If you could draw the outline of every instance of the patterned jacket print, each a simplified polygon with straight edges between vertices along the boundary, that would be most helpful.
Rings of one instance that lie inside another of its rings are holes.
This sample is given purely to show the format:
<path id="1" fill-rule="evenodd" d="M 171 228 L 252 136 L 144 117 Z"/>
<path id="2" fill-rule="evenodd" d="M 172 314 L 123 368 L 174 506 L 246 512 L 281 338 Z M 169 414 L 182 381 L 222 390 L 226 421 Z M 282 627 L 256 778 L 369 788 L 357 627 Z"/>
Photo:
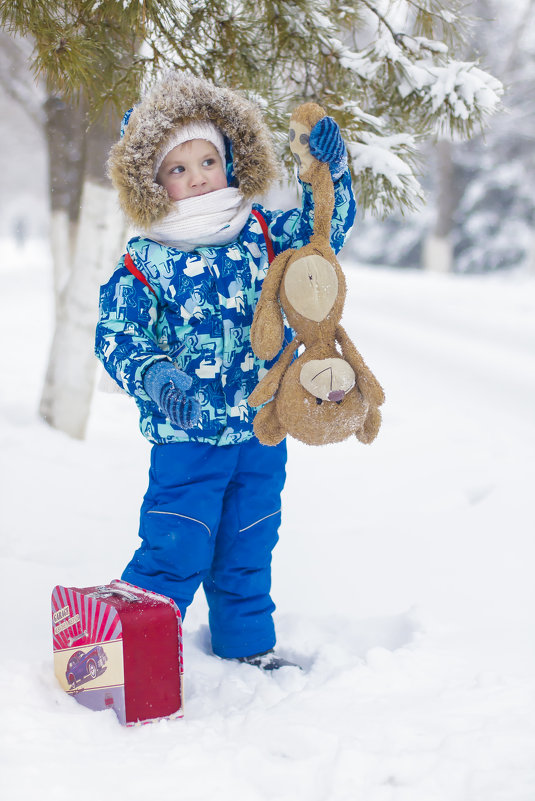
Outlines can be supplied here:
<path id="1" fill-rule="evenodd" d="M 187 253 L 138 236 L 130 240 L 126 248 L 135 265 L 148 281 L 154 293 L 127 270 L 122 257 L 110 280 L 101 287 L 99 321 L 97 325 L 95 351 L 110 376 L 135 400 L 140 412 L 140 430 L 151 443 L 194 441 L 225 445 L 243 442 L 253 436 L 252 424 L 255 412 L 247 404 L 247 398 L 270 365 L 254 356 L 250 341 L 250 327 L 268 265 L 267 247 L 259 222 L 252 214 L 236 240 L 227 245 L 216 247 L 202 247 Z M 174 426 L 160 411 L 144 390 L 143 375 L 154 361 L 167 359 L 193 378 L 192 391 L 196 393 L 203 409 L 198 426 L 186 431 Z M 313 203 L 310 188 L 304 183 L 301 209 L 270 211 L 254 203 L 266 221 L 275 255 L 288 248 L 298 248 L 308 243 L 313 227 Z M 356 214 L 349 170 L 335 183 L 335 204 L 331 228 L 331 247 L 339 253 L 352 226 Z M 292 337 L 288 329 L 287 342 Z"/>

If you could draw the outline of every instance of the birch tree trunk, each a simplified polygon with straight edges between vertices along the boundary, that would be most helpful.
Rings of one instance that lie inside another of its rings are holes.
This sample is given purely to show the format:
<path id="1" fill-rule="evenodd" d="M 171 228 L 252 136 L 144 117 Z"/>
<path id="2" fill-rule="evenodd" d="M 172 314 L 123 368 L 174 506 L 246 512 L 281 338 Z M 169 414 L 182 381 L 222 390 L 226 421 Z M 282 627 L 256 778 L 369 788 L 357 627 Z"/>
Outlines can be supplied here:
<path id="1" fill-rule="evenodd" d="M 451 233 L 453 226 L 453 215 L 455 207 L 455 195 L 453 175 L 453 167 L 451 155 L 451 142 L 444 140 L 438 140 L 435 150 L 436 178 L 436 220 L 434 228 L 426 237 L 423 248 L 423 265 L 426 270 L 443 273 L 451 272 L 453 268 L 453 250 L 451 240 Z"/>
<path id="2" fill-rule="evenodd" d="M 44 105 L 46 118 L 45 127 L 47 139 L 49 171 L 50 239 L 53 262 L 53 277 L 55 308 L 59 308 L 61 295 L 65 292 L 70 272 L 77 229 L 85 160 L 85 126 L 83 110 L 81 106 L 74 108 L 69 106 L 57 97 L 49 97 Z"/>
<path id="3" fill-rule="evenodd" d="M 97 363 L 94 353 L 94 334 L 98 311 L 98 290 L 104 276 L 111 271 L 121 253 L 124 242 L 124 227 L 115 194 L 105 175 L 105 165 L 110 146 L 117 137 L 116 131 L 102 124 L 94 124 L 87 131 L 85 141 L 85 171 L 76 236 L 68 277 L 64 290 L 60 293 L 56 316 L 56 323 L 40 405 L 39 413 L 47 423 L 75 438 L 84 439 L 94 388 Z"/>

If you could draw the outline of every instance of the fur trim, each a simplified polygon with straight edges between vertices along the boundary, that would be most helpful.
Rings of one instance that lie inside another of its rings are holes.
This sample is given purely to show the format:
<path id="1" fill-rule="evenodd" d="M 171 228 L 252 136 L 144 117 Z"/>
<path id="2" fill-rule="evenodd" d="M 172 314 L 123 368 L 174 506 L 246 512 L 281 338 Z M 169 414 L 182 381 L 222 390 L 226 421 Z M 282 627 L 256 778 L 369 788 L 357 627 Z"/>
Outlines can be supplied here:
<path id="1" fill-rule="evenodd" d="M 210 82 L 187 73 L 171 72 L 158 83 L 132 111 L 122 139 L 112 147 L 108 163 L 109 175 L 119 194 L 119 201 L 124 212 L 135 225 L 145 230 L 170 213 L 172 203 L 165 189 L 153 181 L 154 162 L 163 143 L 178 126 L 193 122 L 210 121 L 232 142 L 235 175 L 239 183 L 239 191 L 247 200 L 266 192 L 279 173 L 271 138 L 258 107 L 235 91 L 217 87 Z"/>

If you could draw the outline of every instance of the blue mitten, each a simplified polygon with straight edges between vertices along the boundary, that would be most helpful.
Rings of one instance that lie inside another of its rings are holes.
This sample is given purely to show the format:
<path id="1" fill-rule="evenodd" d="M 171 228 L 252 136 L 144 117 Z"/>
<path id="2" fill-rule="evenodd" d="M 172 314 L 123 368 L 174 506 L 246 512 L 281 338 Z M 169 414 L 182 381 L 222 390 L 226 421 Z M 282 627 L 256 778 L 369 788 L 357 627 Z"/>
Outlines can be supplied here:
<path id="1" fill-rule="evenodd" d="M 146 392 L 173 424 L 185 429 L 193 428 L 199 420 L 201 411 L 200 404 L 196 397 L 186 395 L 192 384 L 192 378 L 167 361 L 158 361 L 151 365 L 145 372 L 143 383 Z"/>
<path id="2" fill-rule="evenodd" d="M 313 156 L 320 161 L 328 163 L 333 181 L 338 180 L 345 171 L 347 167 L 347 152 L 345 144 L 342 138 L 339 126 L 333 118 L 328 115 L 319 120 L 312 129 L 310 134 L 309 143 L 310 151 Z"/>

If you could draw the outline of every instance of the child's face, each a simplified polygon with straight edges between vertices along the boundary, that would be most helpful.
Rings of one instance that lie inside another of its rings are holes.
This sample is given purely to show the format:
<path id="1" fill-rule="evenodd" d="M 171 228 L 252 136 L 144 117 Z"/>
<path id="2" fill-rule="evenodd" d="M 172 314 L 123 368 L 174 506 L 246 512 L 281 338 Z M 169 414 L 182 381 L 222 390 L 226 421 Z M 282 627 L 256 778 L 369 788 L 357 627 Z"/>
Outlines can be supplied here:
<path id="1" fill-rule="evenodd" d="M 202 139 L 194 139 L 177 146 L 167 154 L 158 171 L 155 181 L 166 189 L 171 199 L 175 201 L 204 194 L 227 187 L 227 181 L 225 171 L 219 154 L 216 148 L 212 143 Z"/>

